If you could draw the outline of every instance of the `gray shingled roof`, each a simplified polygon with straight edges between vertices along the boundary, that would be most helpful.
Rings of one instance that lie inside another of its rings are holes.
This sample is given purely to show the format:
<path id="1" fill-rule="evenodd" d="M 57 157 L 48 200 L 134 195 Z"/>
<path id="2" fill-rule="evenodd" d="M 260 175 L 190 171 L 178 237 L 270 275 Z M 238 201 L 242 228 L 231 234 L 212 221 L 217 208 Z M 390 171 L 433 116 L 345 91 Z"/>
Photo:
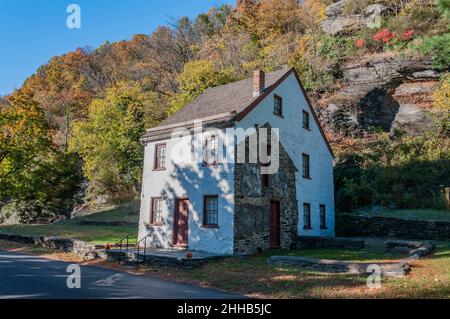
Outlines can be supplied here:
<path id="1" fill-rule="evenodd" d="M 282 82 L 292 72 L 296 77 L 309 107 L 331 154 L 334 156 L 332 149 L 322 128 L 297 74 L 294 68 L 290 68 L 265 74 L 265 90 L 260 96 L 253 97 L 253 77 L 223 85 L 209 88 L 192 102 L 184 107 L 178 112 L 165 120 L 159 126 L 149 129 L 140 141 L 144 142 L 170 134 L 174 128 L 179 127 L 194 128 L 194 120 L 202 120 L 202 124 L 218 126 L 219 125 L 229 125 L 230 122 L 242 119 Z"/>
<path id="2" fill-rule="evenodd" d="M 181 109 L 180 111 L 166 119 L 160 126 L 170 125 L 194 120 L 230 112 L 240 112 L 254 101 L 258 97 L 253 97 L 253 78 L 246 79 L 219 86 L 209 88 L 192 102 Z M 266 88 L 270 87 L 286 73 L 290 70 L 281 70 L 266 74 Z"/>

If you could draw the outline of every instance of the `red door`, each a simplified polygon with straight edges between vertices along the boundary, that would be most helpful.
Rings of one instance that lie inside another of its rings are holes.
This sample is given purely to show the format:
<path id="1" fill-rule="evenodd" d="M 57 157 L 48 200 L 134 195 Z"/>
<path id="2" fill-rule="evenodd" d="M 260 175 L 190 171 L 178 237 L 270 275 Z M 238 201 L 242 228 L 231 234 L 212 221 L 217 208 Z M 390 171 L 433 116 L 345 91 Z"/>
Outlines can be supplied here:
<path id="1" fill-rule="evenodd" d="M 189 210 L 189 199 L 176 199 L 175 204 L 174 223 L 173 244 L 177 246 L 188 246 L 188 232 Z"/>
<path id="2" fill-rule="evenodd" d="M 280 203 L 277 201 L 271 201 L 270 204 L 270 228 L 269 232 L 270 248 L 277 248 L 281 246 L 280 243 Z"/>

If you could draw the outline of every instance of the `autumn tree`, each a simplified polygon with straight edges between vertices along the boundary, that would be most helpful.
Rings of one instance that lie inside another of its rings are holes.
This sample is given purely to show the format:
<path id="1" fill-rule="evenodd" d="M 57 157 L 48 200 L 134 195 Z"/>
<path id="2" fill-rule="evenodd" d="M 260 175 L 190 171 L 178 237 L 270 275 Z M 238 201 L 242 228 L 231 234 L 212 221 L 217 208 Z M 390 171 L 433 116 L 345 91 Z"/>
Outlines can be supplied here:
<path id="1" fill-rule="evenodd" d="M 33 101 L 33 97 L 31 92 L 27 90 L 20 90 L 5 98 L 0 110 L 0 185 L 1 189 L 0 198 L 4 199 L 12 196 L 34 168 L 38 166 L 50 147 L 51 143 L 51 135 L 43 112 L 39 107 L 37 103 Z"/>
<path id="2" fill-rule="evenodd" d="M 51 132 L 47 123 L 44 112 L 33 99 L 33 95 L 28 89 L 21 89 L 6 97 L 0 108 L 0 201 L 14 207 L 12 213 L 17 215 L 18 220 L 25 223 L 30 222 L 47 221 L 57 214 L 69 214 L 74 204 L 74 194 L 77 192 L 81 176 L 77 173 L 78 159 L 72 155 L 59 152 L 57 147 L 52 144 Z"/>
<path id="3" fill-rule="evenodd" d="M 211 61 L 205 60 L 199 60 L 186 63 L 183 71 L 178 77 L 180 92 L 173 96 L 170 107 L 168 111 L 169 114 L 173 114 L 179 110 L 185 105 L 190 102 L 203 92 L 209 87 L 224 84 L 233 81 L 233 70 L 229 68 L 221 70 L 217 70 Z"/>
<path id="4" fill-rule="evenodd" d="M 160 121 L 163 114 L 157 103 L 158 99 L 156 93 L 143 91 L 141 85 L 134 83 L 121 83 L 107 90 L 105 97 L 93 100 L 89 106 L 87 120 L 73 123 L 73 137 L 70 142 L 70 150 L 80 155 L 83 161 L 83 171 L 90 183 L 90 192 L 94 194 L 106 194 L 116 199 L 125 198 L 132 198 L 138 194 L 142 172 L 143 148 L 139 140 L 145 131 L 145 127 L 151 127 Z"/>

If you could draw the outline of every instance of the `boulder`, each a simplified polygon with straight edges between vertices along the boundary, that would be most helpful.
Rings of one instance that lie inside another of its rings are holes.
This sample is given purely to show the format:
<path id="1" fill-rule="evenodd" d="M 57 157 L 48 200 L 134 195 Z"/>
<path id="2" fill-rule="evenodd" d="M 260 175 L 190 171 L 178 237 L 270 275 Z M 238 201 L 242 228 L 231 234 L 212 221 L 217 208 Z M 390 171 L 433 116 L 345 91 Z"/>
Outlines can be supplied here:
<path id="1" fill-rule="evenodd" d="M 328 128 L 335 132 L 348 133 L 356 130 L 359 124 L 357 118 L 356 109 L 351 110 L 339 104 L 331 103 L 325 108 L 320 111 L 320 117 L 323 124 Z"/>
<path id="2" fill-rule="evenodd" d="M 388 8 L 385 5 L 381 4 L 370 4 L 372 5 L 368 5 L 365 10 L 365 14 L 369 15 L 376 14 L 380 14 L 386 11 L 387 11 Z"/>
<path id="3" fill-rule="evenodd" d="M 409 135 L 413 136 L 422 134 L 425 129 L 432 127 L 433 123 L 431 119 L 421 110 L 417 106 L 413 104 L 405 104 L 400 106 L 399 110 L 395 117 L 395 119 L 392 126 L 392 130 L 397 129 L 404 131 Z"/>
<path id="4" fill-rule="evenodd" d="M 355 14 L 343 15 L 344 9 L 351 0 L 341 0 L 326 7 L 326 14 L 328 18 L 323 21 L 321 25 L 322 29 L 330 35 L 333 36 L 339 34 L 347 33 L 371 26 L 377 26 L 376 23 L 379 23 L 379 18 L 381 14 L 387 10 L 387 7 L 382 4 L 371 4 L 365 8 L 363 14 Z"/>
<path id="5" fill-rule="evenodd" d="M 359 113 L 358 116 L 358 121 L 363 128 L 368 129 L 372 127 L 382 128 L 386 132 L 390 131 L 393 122 L 400 107 L 397 101 L 385 90 L 376 88 L 368 93 L 358 104 Z"/>
<path id="6" fill-rule="evenodd" d="M 342 0 L 337 2 L 336 2 L 327 6 L 326 9 L 326 15 L 329 17 L 337 16 L 342 14 L 345 7 L 350 1 L 351 0 Z"/>
<path id="7" fill-rule="evenodd" d="M 347 16 L 341 16 L 331 17 L 324 20 L 321 24 L 321 28 L 327 33 L 332 36 L 340 34 L 348 33 L 352 31 L 358 30 L 366 26 L 367 22 L 365 16 L 361 15 L 351 15 Z"/>

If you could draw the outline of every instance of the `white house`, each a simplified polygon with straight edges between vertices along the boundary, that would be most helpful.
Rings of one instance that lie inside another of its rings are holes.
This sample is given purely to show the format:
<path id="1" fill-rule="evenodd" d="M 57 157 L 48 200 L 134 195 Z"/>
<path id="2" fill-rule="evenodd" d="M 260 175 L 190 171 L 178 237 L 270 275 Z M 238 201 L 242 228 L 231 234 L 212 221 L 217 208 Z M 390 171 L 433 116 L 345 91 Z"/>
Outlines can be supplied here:
<path id="1" fill-rule="evenodd" d="M 271 248 L 290 248 L 295 246 L 297 236 L 314 236 L 333 237 L 334 231 L 333 153 L 331 149 L 294 68 L 265 74 L 258 69 L 251 78 L 208 89 L 194 101 L 156 127 L 147 131 L 142 140 L 145 146 L 145 155 L 139 231 L 139 239 L 151 234 L 147 241 L 153 246 L 164 248 L 180 248 L 224 254 L 249 254 Z M 255 149 L 253 141 L 258 141 L 257 158 L 250 155 L 242 156 L 242 150 L 250 153 Z M 276 169 L 266 174 L 267 168 Z M 264 154 L 270 154 L 269 163 Z"/>

